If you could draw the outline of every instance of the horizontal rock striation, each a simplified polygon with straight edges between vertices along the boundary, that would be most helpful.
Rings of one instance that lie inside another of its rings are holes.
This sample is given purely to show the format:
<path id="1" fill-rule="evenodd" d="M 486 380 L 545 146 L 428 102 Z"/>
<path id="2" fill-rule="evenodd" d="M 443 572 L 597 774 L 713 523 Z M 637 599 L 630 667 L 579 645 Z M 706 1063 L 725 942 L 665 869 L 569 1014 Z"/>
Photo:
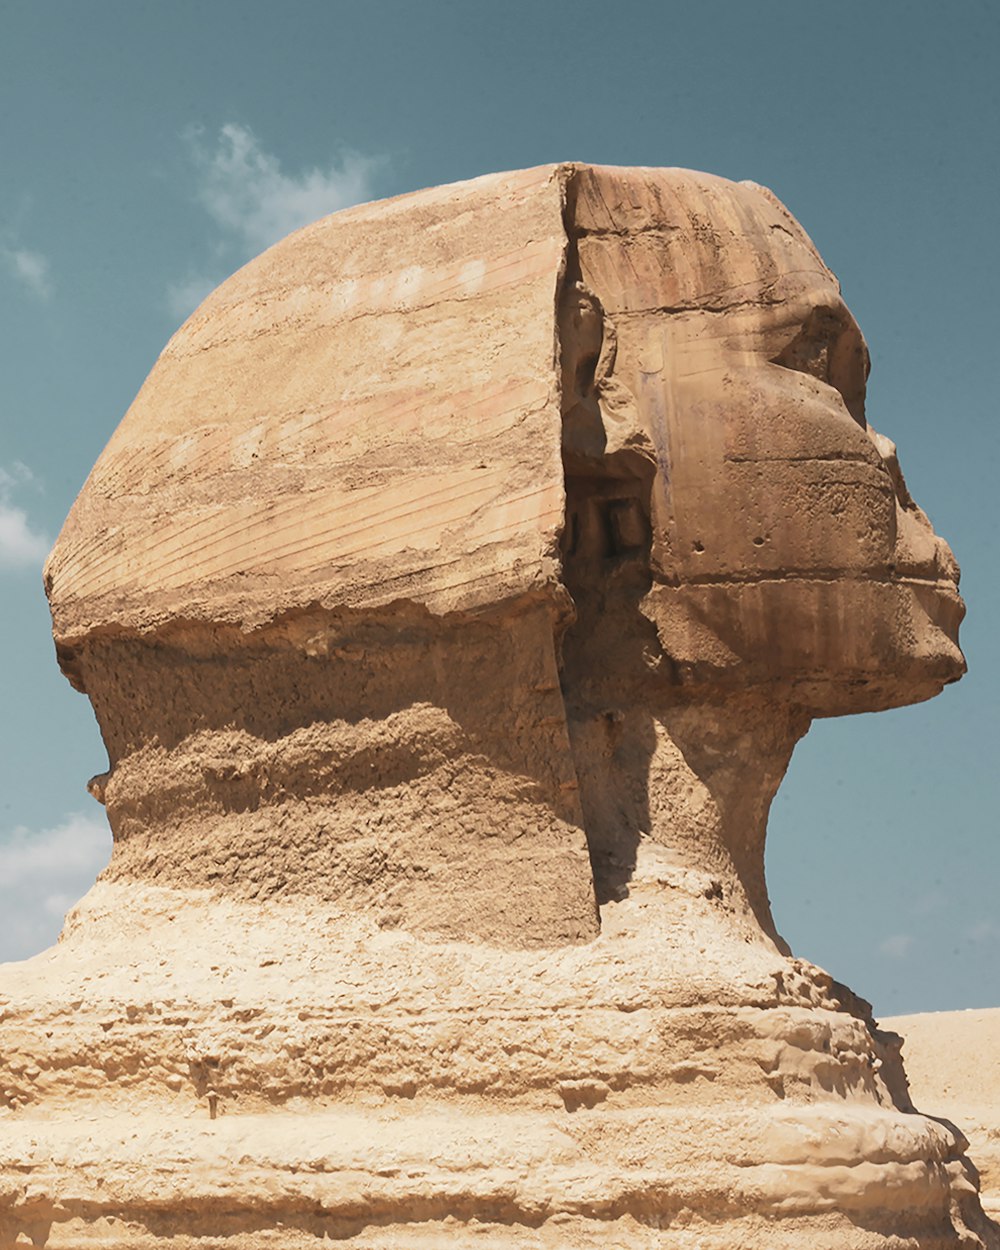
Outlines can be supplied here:
<path id="1" fill-rule="evenodd" d="M 767 810 L 810 719 L 927 699 L 962 674 L 956 562 L 907 493 L 892 445 L 865 422 L 866 346 L 816 248 L 769 191 L 686 171 L 559 166 L 491 177 L 338 213 L 281 242 L 219 288 L 172 339 L 85 485 L 45 570 L 62 670 L 93 702 L 109 764 L 90 784 L 114 830 L 113 859 L 52 950 L 0 974 L 0 1246 L 285 1250 L 327 1239 L 358 1247 L 668 1247 L 672 1250 L 928 1250 L 997 1246 L 958 1129 L 914 1112 L 894 1035 L 879 1030 L 863 1000 L 788 952 L 772 920 L 763 868 Z"/>

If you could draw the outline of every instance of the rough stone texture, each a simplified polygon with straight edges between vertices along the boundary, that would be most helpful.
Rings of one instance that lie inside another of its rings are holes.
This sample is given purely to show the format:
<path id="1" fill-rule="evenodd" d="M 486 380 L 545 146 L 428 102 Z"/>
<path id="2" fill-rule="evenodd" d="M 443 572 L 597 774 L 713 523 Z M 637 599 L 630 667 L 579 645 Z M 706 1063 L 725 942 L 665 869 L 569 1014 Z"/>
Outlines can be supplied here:
<path id="1" fill-rule="evenodd" d="M 767 190 L 692 172 L 561 165 L 482 179 L 339 213 L 282 241 L 220 287 L 170 342 L 84 487 L 46 568 L 57 649 L 65 674 L 93 700 L 110 767 L 91 782 L 116 835 L 111 867 L 69 918 L 60 946 L 0 977 L 0 1244 L 207 1248 L 308 1247 L 324 1236 L 359 1247 L 627 1247 L 894 1250 L 994 1245 L 956 1130 L 912 1112 L 893 1034 L 879 1032 L 864 1001 L 788 952 L 773 927 L 762 868 L 767 811 L 795 744 L 813 717 L 895 706 L 932 696 L 962 673 L 955 560 L 906 492 L 891 445 L 864 422 L 865 346 L 831 276 L 803 231 Z"/>
<path id="2" fill-rule="evenodd" d="M 1000 1009 L 927 1013 L 893 1018 L 885 1023 L 903 1036 L 907 1073 L 914 1102 L 928 1114 L 957 1122 L 970 1141 L 969 1152 L 981 1175 L 983 1209 L 995 1220 L 1000 1219 Z"/>

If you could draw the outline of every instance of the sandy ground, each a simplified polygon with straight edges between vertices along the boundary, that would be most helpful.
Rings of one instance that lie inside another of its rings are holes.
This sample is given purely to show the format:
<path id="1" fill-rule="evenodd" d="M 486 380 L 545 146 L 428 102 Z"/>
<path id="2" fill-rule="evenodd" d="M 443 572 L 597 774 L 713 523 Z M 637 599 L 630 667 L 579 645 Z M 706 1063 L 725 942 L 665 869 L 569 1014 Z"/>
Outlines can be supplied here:
<path id="1" fill-rule="evenodd" d="M 881 1021 L 882 1026 L 900 1033 L 905 1039 L 903 1056 L 915 1105 L 924 1113 L 953 1121 L 969 1139 L 969 1153 L 981 1173 L 983 1206 L 994 1220 L 1000 1220 L 1000 1008 L 899 1016 Z"/>

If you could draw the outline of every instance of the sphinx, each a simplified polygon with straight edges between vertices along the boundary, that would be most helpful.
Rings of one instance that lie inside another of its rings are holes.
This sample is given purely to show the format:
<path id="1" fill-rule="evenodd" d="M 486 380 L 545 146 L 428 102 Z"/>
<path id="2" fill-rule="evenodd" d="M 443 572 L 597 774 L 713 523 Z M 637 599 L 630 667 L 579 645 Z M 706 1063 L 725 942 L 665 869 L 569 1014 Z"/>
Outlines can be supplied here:
<path id="1" fill-rule="evenodd" d="M 879 1030 L 865 1001 L 787 949 L 772 920 L 763 867 L 768 806 L 811 720 L 927 700 L 963 674 L 957 563 L 906 490 L 893 445 L 866 421 L 867 348 L 833 277 L 802 228 L 767 189 L 695 172 L 566 164 L 483 178 L 335 213 L 280 242 L 220 286 L 173 337 L 84 485 L 45 569 L 59 665 L 94 706 L 109 766 L 89 783 L 115 833 L 112 860 L 51 951 L 0 973 L 0 1246 L 304 1247 L 326 1236 L 360 1248 L 467 1246 L 858 1250 L 997 1246 L 959 1131 L 912 1108 L 895 1036 Z"/>

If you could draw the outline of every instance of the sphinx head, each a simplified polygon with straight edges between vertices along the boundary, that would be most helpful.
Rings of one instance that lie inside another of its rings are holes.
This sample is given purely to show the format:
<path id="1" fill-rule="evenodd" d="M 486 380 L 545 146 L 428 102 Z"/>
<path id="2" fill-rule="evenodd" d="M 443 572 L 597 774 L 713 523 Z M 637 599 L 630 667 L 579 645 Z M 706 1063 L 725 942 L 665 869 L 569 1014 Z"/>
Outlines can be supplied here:
<path id="1" fill-rule="evenodd" d="M 687 172 L 558 166 L 483 179 L 338 213 L 281 242 L 219 288 L 169 343 L 83 488 L 46 568 L 57 646 L 65 673 L 92 698 L 111 766 L 93 785 L 116 835 L 111 865 L 70 922 L 60 951 L 5 972 L 1 1100 L 10 1143 L 0 1223 L 18 1241 L 161 1246 L 178 1226 L 192 1242 L 219 1224 L 217 1167 L 199 1188 L 176 1164 L 240 1144 L 226 1183 L 226 1229 L 290 1219 L 306 1240 L 325 1232 L 356 1248 L 395 1228 L 399 1244 L 470 1245 L 472 1221 L 490 1243 L 835 1246 L 967 1245 L 983 1225 L 958 1134 L 911 1113 L 894 1036 L 877 1032 L 867 1007 L 820 971 L 786 959 L 770 918 L 762 854 L 768 804 L 809 717 L 923 699 L 960 672 L 954 562 L 905 493 L 892 451 L 864 423 L 865 347 L 832 278 L 799 228 L 765 191 Z M 137 1130 L 88 1133 L 81 1168 L 71 1150 L 84 1120 Z"/>
<path id="2" fill-rule="evenodd" d="M 111 874 L 261 893 L 304 889 L 416 928 L 529 942 L 576 941 L 595 933 L 593 864 L 614 859 L 619 880 L 634 869 L 638 842 L 670 844 L 683 862 L 716 857 L 763 918 L 762 836 L 751 846 L 794 743 L 811 718 L 924 700 L 959 675 L 957 566 L 903 486 L 893 448 L 865 423 L 866 347 L 832 277 L 801 228 L 765 189 L 681 170 L 607 169 L 567 165 L 500 175 L 341 212 L 288 237 L 221 286 L 171 340 L 86 482 L 46 568 L 57 647 L 65 673 L 92 697 L 111 760 L 104 794 L 116 839 Z M 698 822 L 680 834 L 699 785 Z"/>

